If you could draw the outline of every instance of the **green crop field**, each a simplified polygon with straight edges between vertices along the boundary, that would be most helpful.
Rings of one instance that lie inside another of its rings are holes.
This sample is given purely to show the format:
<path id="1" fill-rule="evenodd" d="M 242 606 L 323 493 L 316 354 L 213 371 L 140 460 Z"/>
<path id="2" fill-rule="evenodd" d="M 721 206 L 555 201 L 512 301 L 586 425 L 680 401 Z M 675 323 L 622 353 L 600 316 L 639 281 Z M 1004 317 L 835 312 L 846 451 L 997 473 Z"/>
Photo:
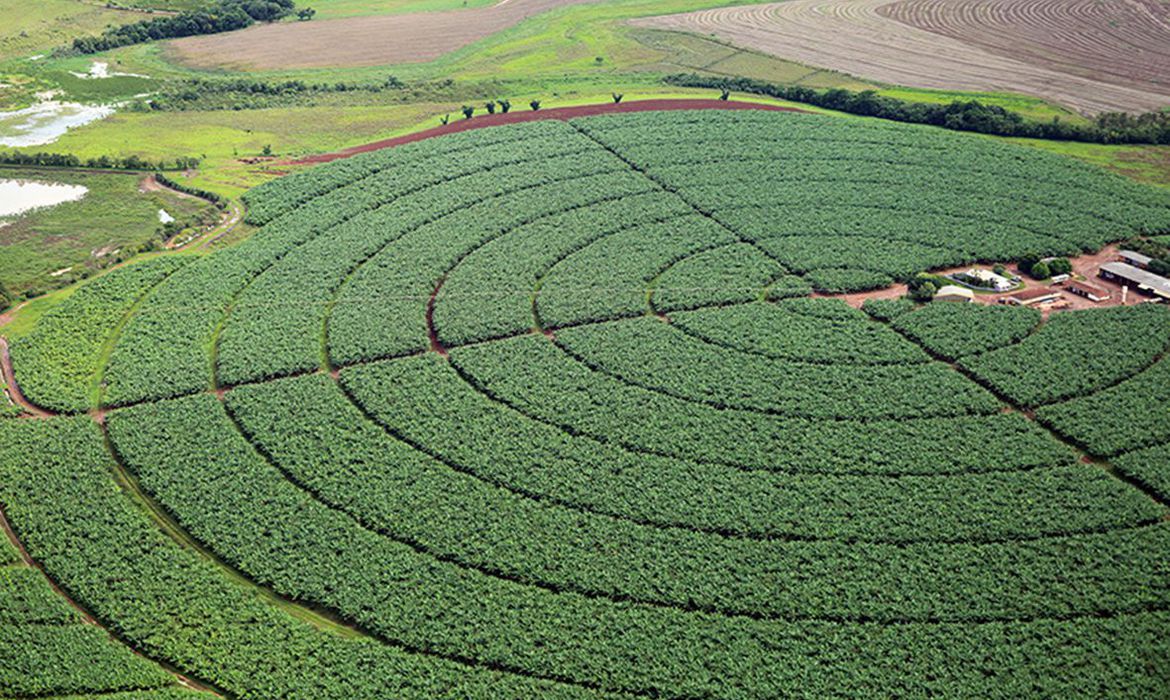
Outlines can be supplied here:
<path id="1" fill-rule="evenodd" d="M 1133 235 L 1170 231 L 1170 195 L 1054 153 L 923 127 L 795 112 L 684 110 L 539 121 L 448 134 L 303 170 L 246 192 L 251 238 L 207 255 L 159 256 L 118 268 L 56 300 L 10 344 L 16 382 L 44 419 L 0 419 L 0 505 L 32 559 L 117 640 L 81 626 L 30 567 L 0 565 L 0 636 L 0 696 L 49 696 L 143 688 L 137 697 L 322 698 L 630 698 L 739 700 L 787 697 L 1157 698 L 1170 689 L 1170 423 L 1166 419 L 1170 310 L 1151 304 L 1049 315 L 1027 309 L 882 301 L 857 309 L 829 295 L 884 287 L 928 269 L 1037 254 L 1078 255 Z M 101 641 L 101 664 L 68 665 Z M 0 563 L 18 558 L 0 537 Z M 184 688 L 155 663 L 190 680 Z"/>

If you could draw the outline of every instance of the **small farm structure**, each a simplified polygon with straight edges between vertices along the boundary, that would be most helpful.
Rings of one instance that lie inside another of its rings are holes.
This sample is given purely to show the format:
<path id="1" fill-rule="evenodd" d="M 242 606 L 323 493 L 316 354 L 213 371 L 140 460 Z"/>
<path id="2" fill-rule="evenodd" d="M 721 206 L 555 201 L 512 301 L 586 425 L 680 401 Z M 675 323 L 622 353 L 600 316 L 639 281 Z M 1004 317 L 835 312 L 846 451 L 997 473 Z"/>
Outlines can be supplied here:
<path id="1" fill-rule="evenodd" d="M 1099 302 L 1109 299 L 1111 295 L 1109 291 L 1100 287 L 1077 281 L 1073 281 L 1065 288 L 1068 292 L 1088 299 L 1094 302 Z"/>
<path id="2" fill-rule="evenodd" d="M 1060 299 L 1060 292 L 1056 290 L 1044 289 L 1028 289 L 1013 293 L 1004 299 L 1004 303 L 1021 306 L 1032 306 L 1050 303 L 1054 302 Z"/>
<path id="3" fill-rule="evenodd" d="M 1057 275 L 1053 275 L 1050 280 L 1051 284 L 1060 284 L 1066 282 L 1070 279 L 1070 274 L 1059 274 Z"/>
<path id="4" fill-rule="evenodd" d="M 986 286 L 997 291 L 1002 292 L 1011 289 L 1014 285 L 1013 281 L 990 270 L 976 268 L 971 268 L 960 275 L 964 277 L 982 282 Z"/>
<path id="5" fill-rule="evenodd" d="M 1115 262 L 1102 265 L 1098 274 L 1101 278 L 1134 287 L 1140 292 L 1147 295 L 1170 301 L 1170 279 L 1155 274 L 1126 263 Z"/>
<path id="6" fill-rule="evenodd" d="M 974 303 L 975 295 L 972 290 L 954 285 L 944 285 L 934 294 L 933 301 Z"/>
<path id="7" fill-rule="evenodd" d="M 1152 259 L 1151 257 L 1131 250 L 1121 250 L 1118 255 L 1125 263 L 1143 269 L 1147 268 Z"/>

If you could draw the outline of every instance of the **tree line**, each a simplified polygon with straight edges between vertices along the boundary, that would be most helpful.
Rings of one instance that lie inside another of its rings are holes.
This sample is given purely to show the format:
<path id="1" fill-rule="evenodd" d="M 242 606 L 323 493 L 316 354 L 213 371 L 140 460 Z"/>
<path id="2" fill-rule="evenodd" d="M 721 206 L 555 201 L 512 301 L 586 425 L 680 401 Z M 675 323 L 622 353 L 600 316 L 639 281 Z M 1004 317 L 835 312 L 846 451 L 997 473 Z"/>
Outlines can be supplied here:
<path id="1" fill-rule="evenodd" d="M 133 155 L 122 157 L 101 156 L 95 158 L 83 159 L 73 154 L 51 153 L 44 152 L 38 153 L 6 152 L 0 154 L 0 165 L 44 167 L 82 168 L 112 170 L 147 171 L 176 170 L 185 170 L 197 167 L 200 161 L 194 157 L 181 157 L 171 160 L 162 160 L 152 161 Z"/>
<path id="2" fill-rule="evenodd" d="M 1049 122 L 1031 121 L 1014 112 L 975 100 L 965 100 L 942 104 L 913 102 L 881 95 L 872 90 L 858 92 L 842 89 L 818 90 L 802 86 L 776 84 L 748 78 L 677 74 L 664 77 L 665 83 L 676 86 L 709 88 L 750 93 L 812 105 L 833 110 L 909 123 L 926 124 L 959 131 L 968 131 L 993 135 L 1108 144 L 1170 144 L 1170 112 L 1153 112 L 1137 115 L 1122 113 L 1103 113 L 1088 124 L 1075 124 L 1055 118 Z"/>
<path id="3" fill-rule="evenodd" d="M 75 38 L 71 48 L 74 52 L 89 54 L 125 46 L 158 40 L 231 31 L 248 27 L 258 21 L 274 21 L 287 16 L 295 9 L 294 0 L 219 0 L 207 7 L 170 16 L 154 18 L 105 30 L 101 35 Z"/>

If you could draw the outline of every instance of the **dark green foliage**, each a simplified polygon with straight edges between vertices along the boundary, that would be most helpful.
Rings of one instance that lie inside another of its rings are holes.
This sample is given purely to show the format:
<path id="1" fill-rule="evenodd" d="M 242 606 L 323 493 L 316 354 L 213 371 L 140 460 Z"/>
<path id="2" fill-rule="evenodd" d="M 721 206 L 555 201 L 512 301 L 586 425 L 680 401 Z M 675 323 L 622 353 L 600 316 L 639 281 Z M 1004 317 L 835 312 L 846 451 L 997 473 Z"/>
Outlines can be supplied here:
<path id="1" fill-rule="evenodd" d="M 29 625 L 58 625 L 80 623 L 82 617 L 65 600 L 54 592 L 41 572 L 29 566 L 0 566 L 0 626 Z"/>
<path id="2" fill-rule="evenodd" d="M 470 119 L 474 116 L 475 108 L 474 106 L 464 105 L 461 109 L 465 119 Z"/>
<path id="3" fill-rule="evenodd" d="M 1042 408 L 1037 411 L 1037 417 L 1078 442 L 1096 455 L 1112 455 L 1151 445 L 1170 441 L 1170 412 L 1166 408 L 1170 403 L 1170 359 L 1161 359 L 1150 367 L 1115 385 L 1088 396 L 1078 397 L 1066 402 Z"/>
<path id="4" fill-rule="evenodd" d="M 0 153 L 0 165 L 100 169 L 141 171 L 186 170 L 197 166 L 200 159 L 193 157 L 181 157 L 171 161 L 153 161 L 145 160 L 135 155 L 117 158 L 103 156 L 84 160 L 73 154 L 10 152 Z"/>
<path id="5" fill-rule="evenodd" d="M 1037 331 L 1018 344 L 960 360 L 962 366 L 998 391 L 1026 407 L 1067 399 L 1105 388 L 1133 374 L 1148 365 L 1170 345 L 1170 310 L 1156 305 L 1145 305 L 1086 310 L 1081 312 L 1054 315 Z"/>
<path id="6" fill-rule="evenodd" d="M 11 351 L 22 393 L 36 405 L 64 412 L 80 412 L 96 406 L 98 389 L 96 373 L 100 368 L 103 347 L 125 316 L 145 292 L 190 262 L 190 258 L 160 257 L 117 269 L 84 286 L 40 320 L 31 333 L 13 344 Z"/>
<path id="7" fill-rule="evenodd" d="M 935 354 L 950 359 L 987 351 L 1019 342 L 1041 322 L 1041 313 L 1037 310 L 1025 307 L 932 303 L 913 313 L 900 315 L 893 322 L 894 327 Z"/>
<path id="8" fill-rule="evenodd" d="M 685 87 L 714 87 L 723 90 L 721 99 L 727 99 L 730 90 L 762 95 L 860 115 L 940 127 L 948 129 L 1006 136 L 1104 143 L 1170 143 L 1170 113 L 1163 111 L 1133 115 L 1122 113 L 1099 114 L 1092 125 L 1081 125 L 1055 120 L 1047 122 L 1029 121 L 1022 116 L 998 106 L 984 104 L 976 100 L 955 101 L 948 104 L 913 102 L 881 95 L 872 90 L 857 92 L 841 88 L 819 90 L 799 85 L 780 85 L 751 78 L 676 74 L 663 78 L 667 84 Z"/>
<path id="9" fill-rule="evenodd" d="M 1163 500 L 1170 500 L 1170 443 L 1126 453 L 1113 459 L 1111 464 L 1122 473 L 1153 491 Z"/>

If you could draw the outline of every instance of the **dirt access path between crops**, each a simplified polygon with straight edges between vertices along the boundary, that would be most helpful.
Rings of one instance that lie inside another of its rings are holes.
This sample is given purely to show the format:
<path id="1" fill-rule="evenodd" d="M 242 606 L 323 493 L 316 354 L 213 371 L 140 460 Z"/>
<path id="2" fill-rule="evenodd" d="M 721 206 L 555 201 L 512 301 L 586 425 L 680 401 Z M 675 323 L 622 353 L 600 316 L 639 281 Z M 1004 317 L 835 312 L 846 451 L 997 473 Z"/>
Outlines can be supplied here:
<path id="1" fill-rule="evenodd" d="M 296 22 L 287 22 L 259 25 L 236 32 L 185 38 L 169 43 L 168 50 L 179 62 L 196 68 L 228 68 L 240 70 L 280 70 L 331 67 L 354 67 L 426 62 L 513 26 L 534 15 L 562 7 L 597 0 L 504 0 L 490 7 Z"/>
<path id="2" fill-rule="evenodd" d="M 809 113 L 805 110 L 762 103 L 727 101 L 712 99 L 647 99 L 616 104 L 610 103 L 533 110 L 514 111 L 454 120 L 448 124 L 417 132 L 354 147 L 331 153 L 312 156 L 290 161 L 282 161 L 277 165 L 307 165 L 324 163 L 365 153 L 450 134 L 481 128 L 550 119 L 565 120 L 589 116 L 657 111 L 717 109 L 722 110 L 758 110 Z"/>
<path id="3" fill-rule="evenodd" d="M 1089 114 L 1105 111 L 1152 111 L 1170 103 L 1170 6 L 1146 0 L 1120 0 L 1106 4 L 1095 0 L 790 0 L 778 3 L 724 8 L 633 20 L 635 26 L 715 35 L 738 45 L 796 61 L 886 83 L 932 89 L 1021 93 L 1046 98 Z"/>
<path id="4" fill-rule="evenodd" d="M 0 335 L 0 375 L 3 379 L 9 399 L 33 418 L 47 418 L 56 414 L 39 407 L 32 403 L 22 394 L 16 381 L 9 351 L 8 340 Z"/>
<path id="5" fill-rule="evenodd" d="M 23 564 L 40 572 L 54 593 L 61 598 L 80 615 L 83 623 L 97 627 L 106 632 L 112 643 L 121 646 L 137 656 L 158 665 L 173 676 L 177 684 L 188 689 L 205 693 L 217 697 L 224 697 L 221 693 L 180 673 L 174 668 L 150 658 L 120 640 L 85 608 L 68 595 L 34 558 L 33 559 L 16 534 L 5 514 L 0 506 L 0 537 L 6 537 L 16 549 Z"/>
<path id="6" fill-rule="evenodd" d="M 221 211 L 219 224 L 188 240 L 180 241 L 173 239 L 167 242 L 165 246 L 168 250 L 172 250 L 187 247 L 197 242 L 202 241 L 199 247 L 203 249 L 234 230 L 242 221 L 244 212 L 240 204 L 233 200 L 228 202 L 228 207 Z M 183 198 L 207 202 L 209 201 L 195 195 L 172 188 L 159 181 L 152 173 L 145 177 L 140 183 L 139 187 L 143 192 L 164 191 Z"/>

